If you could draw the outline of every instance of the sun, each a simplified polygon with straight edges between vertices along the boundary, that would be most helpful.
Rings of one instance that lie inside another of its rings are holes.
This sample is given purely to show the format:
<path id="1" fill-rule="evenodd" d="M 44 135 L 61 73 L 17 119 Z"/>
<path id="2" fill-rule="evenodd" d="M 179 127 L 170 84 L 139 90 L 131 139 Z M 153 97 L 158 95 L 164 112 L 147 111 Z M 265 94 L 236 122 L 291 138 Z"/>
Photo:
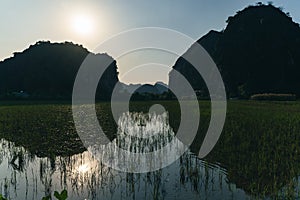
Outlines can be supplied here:
<path id="1" fill-rule="evenodd" d="M 94 26 L 93 21 L 89 16 L 83 15 L 77 15 L 79 16 L 75 16 L 72 21 L 72 26 L 74 30 L 77 34 L 83 35 L 87 35 L 92 33 L 93 32 L 93 28 Z"/>

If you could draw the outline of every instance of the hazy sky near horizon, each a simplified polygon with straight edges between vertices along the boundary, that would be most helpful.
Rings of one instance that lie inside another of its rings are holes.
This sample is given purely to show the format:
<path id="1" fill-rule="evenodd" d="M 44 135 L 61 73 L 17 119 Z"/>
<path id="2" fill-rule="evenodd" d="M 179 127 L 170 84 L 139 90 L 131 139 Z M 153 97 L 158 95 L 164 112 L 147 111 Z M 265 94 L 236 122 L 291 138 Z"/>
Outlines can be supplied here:
<path id="1" fill-rule="evenodd" d="M 259 1 L 247 0 L 191 0 L 187 1 L 179 0 L 157 0 L 145 1 L 135 0 L 126 2 L 122 1 L 82 0 L 28 0 L 24 1 L 10 0 L 1 0 L 0 13 L 0 24 L 1 28 L 0 47 L 0 60 L 11 57 L 13 52 L 18 52 L 22 51 L 38 41 L 43 40 L 49 40 L 55 42 L 71 41 L 75 43 L 80 44 L 92 51 L 102 42 L 112 36 L 121 32 L 135 28 L 148 27 L 160 27 L 172 29 L 187 35 L 195 40 L 198 39 L 210 30 L 223 30 L 226 26 L 226 19 L 245 7 Z M 117 59 L 118 67 L 120 74 L 120 80 L 126 83 L 152 83 L 158 81 L 168 82 L 168 73 L 176 60 L 176 56 L 147 51 L 129 55 L 125 58 Z M 300 22 L 300 0 L 273 0 L 275 6 L 280 6 L 284 8 L 284 11 L 290 13 L 294 21 Z M 141 59 L 147 59 L 149 63 L 151 57 L 155 57 L 153 60 L 160 61 L 170 67 L 161 68 L 153 65 L 144 66 L 145 70 L 141 69 L 133 70 Z M 265 3 L 268 1 L 260 1 Z"/>

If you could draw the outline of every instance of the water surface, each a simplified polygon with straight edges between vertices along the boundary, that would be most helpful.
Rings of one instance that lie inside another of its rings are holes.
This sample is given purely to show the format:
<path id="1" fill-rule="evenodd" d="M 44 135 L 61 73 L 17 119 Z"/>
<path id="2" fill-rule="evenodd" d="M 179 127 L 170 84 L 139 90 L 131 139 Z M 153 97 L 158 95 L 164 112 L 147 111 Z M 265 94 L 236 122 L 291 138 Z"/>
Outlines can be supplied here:
<path id="1" fill-rule="evenodd" d="M 235 184 L 229 183 L 226 170 L 218 165 L 209 163 L 198 158 L 192 153 L 188 151 L 171 165 L 156 171 L 145 173 L 127 173 L 118 171 L 108 167 L 100 161 L 103 154 L 107 154 L 107 151 L 93 155 L 88 150 L 69 156 L 56 156 L 40 157 L 21 146 L 16 146 L 15 143 L 2 139 L 0 143 L 1 152 L 0 157 L 0 183 L 2 194 L 10 199 L 40 199 L 44 196 L 51 194 L 56 190 L 59 191 L 66 189 L 69 195 L 69 199 L 164 199 L 197 199 L 201 198 L 212 199 L 243 199 L 248 197 L 243 190 L 236 188 Z M 175 135 L 168 123 L 168 117 L 166 113 L 160 115 L 150 114 L 133 113 L 125 113 L 120 118 L 118 122 L 118 127 L 117 136 L 111 143 L 126 150 L 136 152 L 149 152 L 161 148 L 175 138 Z"/>

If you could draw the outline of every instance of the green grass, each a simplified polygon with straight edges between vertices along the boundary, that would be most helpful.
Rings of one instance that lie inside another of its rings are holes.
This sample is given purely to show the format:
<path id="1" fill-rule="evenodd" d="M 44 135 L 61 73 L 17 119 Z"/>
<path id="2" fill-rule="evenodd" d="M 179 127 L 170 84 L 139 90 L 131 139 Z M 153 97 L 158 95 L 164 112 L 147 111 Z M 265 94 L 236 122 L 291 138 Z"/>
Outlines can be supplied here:
<path id="1" fill-rule="evenodd" d="M 224 167 L 228 169 L 228 176 L 230 180 L 245 190 L 253 194 L 270 194 L 276 196 L 281 188 L 285 185 L 292 185 L 294 178 L 300 175 L 300 102 L 269 102 L 239 101 L 237 102 L 229 102 L 227 117 L 224 129 L 220 139 L 216 147 L 208 157 L 208 160 L 221 163 Z M 293 198 L 294 192 L 290 194 L 284 194 Z"/>
<path id="2" fill-rule="evenodd" d="M 278 198 L 282 195 L 287 198 L 294 198 L 295 177 L 300 176 L 300 102 L 267 102 L 245 101 L 229 101 L 228 106 L 227 116 L 223 132 L 215 148 L 205 159 L 211 162 L 220 164 L 228 170 L 228 180 L 249 193 L 259 196 L 269 195 Z M 67 103 L 51 102 L 34 103 L 26 102 L 17 102 L 17 104 L 11 103 L 2 103 L 0 107 L 0 136 L 19 145 L 23 146 L 31 152 L 41 157 L 46 156 L 51 157 L 60 155 L 66 156 L 81 152 L 85 150 L 75 130 L 71 112 L 71 105 Z M 176 132 L 180 123 L 180 111 L 177 101 L 163 101 L 161 102 L 133 102 L 130 106 L 131 111 L 140 111 L 147 112 L 151 105 L 158 103 L 164 105 L 170 114 L 170 124 Z M 199 130 L 191 148 L 196 154 L 199 150 L 210 120 L 210 103 L 206 101 L 200 101 L 201 119 Z M 98 116 L 105 133 L 112 139 L 117 130 L 111 114 L 109 103 L 98 103 L 96 107 Z M 289 187 L 282 191 L 283 186 Z"/>

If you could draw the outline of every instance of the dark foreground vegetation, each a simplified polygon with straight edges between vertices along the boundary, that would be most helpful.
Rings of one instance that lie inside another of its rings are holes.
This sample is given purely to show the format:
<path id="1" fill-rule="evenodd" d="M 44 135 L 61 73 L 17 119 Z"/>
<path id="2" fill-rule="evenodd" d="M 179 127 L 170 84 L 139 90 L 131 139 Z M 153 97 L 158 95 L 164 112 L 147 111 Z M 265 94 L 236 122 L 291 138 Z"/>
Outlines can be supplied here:
<path id="1" fill-rule="evenodd" d="M 225 126 L 220 139 L 213 151 L 205 159 L 212 163 L 218 163 L 228 171 L 228 177 L 229 181 L 251 194 L 257 196 L 266 196 L 277 197 L 281 195 L 296 196 L 295 189 L 298 185 L 297 178 L 300 174 L 300 102 L 266 102 L 244 101 L 233 101 L 228 103 L 228 111 Z M 54 158 L 58 156 L 70 156 L 86 150 L 75 130 L 71 113 L 71 105 L 65 104 L 59 105 L 47 104 L 45 105 L 13 105 L 0 107 L 0 136 L 5 139 L 25 148 L 33 154 L 42 157 Z M 180 113 L 177 101 L 165 101 L 161 102 L 132 102 L 131 111 L 147 111 L 155 103 L 161 103 L 169 113 L 169 122 L 172 128 L 176 131 L 180 123 Z M 115 138 L 116 126 L 111 115 L 109 103 L 98 103 L 97 108 L 99 120 L 105 132 L 111 139 Z M 206 132 L 210 117 L 210 102 L 200 101 L 201 113 L 201 119 L 199 131 L 191 148 L 196 154 L 200 148 L 203 137 Z"/>

